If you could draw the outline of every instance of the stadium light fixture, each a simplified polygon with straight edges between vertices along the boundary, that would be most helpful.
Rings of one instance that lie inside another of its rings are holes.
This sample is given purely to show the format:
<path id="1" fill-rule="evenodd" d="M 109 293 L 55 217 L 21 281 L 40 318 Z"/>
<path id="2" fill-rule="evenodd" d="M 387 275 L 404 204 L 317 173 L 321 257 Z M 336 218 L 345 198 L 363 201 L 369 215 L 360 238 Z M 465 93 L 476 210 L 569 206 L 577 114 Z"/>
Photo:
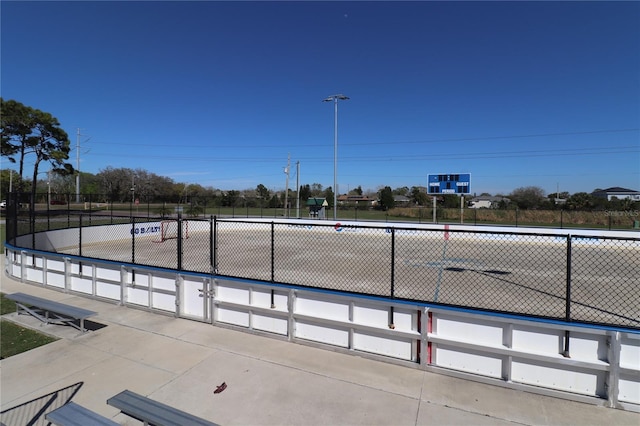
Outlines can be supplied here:
<path id="1" fill-rule="evenodd" d="M 342 94 L 335 94 L 337 95 L 332 95 L 324 99 L 323 102 L 329 102 L 333 101 L 334 105 L 334 184 L 333 188 L 334 198 L 333 219 L 337 221 L 337 191 L 338 193 L 337 184 L 337 148 L 338 132 L 337 128 L 338 118 L 338 100 L 349 100 L 349 97 Z"/>

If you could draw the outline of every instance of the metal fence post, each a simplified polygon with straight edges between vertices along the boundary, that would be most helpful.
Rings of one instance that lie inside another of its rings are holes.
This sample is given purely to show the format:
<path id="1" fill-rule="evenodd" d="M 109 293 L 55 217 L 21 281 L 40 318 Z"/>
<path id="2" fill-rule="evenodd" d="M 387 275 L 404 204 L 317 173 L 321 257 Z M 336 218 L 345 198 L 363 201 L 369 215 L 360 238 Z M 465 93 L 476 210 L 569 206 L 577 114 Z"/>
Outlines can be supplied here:
<path id="1" fill-rule="evenodd" d="M 214 274 L 218 274 L 218 250 L 217 229 L 218 231 L 217 217 L 213 215 L 213 268 Z"/>
<path id="2" fill-rule="evenodd" d="M 212 254 L 215 249 L 215 241 L 214 220 L 214 216 L 209 217 L 209 264 L 211 268 L 211 273 L 215 273 L 216 268 L 215 267 L 215 256 Z"/>
<path id="3" fill-rule="evenodd" d="M 271 223 L 271 282 L 274 282 L 275 274 L 275 226 L 273 220 Z"/>
<path id="4" fill-rule="evenodd" d="M 572 258 L 572 239 L 571 235 L 567 235 L 567 242 L 566 265 L 566 280 L 565 321 L 570 323 L 571 319 L 571 280 Z M 562 355 L 567 358 L 570 357 L 569 345 L 570 335 L 569 330 L 566 330 L 565 333 L 564 350 Z"/>
<path id="5" fill-rule="evenodd" d="M 83 216 L 84 215 L 80 214 L 79 219 L 79 225 L 78 230 L 79 234 L 79 238 L 78 255 L 80 256 L 84 255 L 82 253 L 83 244 L 82 240 L 83 228 Z M 82 262 L 79 262 L 79 266 L 80 274 L 82 273 Z"/>
<path id="6" fill-rule="evenodd" d="M 391 228 L 391 280 L 390 297 L 393 298 L 395 297 L 395 228 Z"/>
<path id="7" fill-rule="evenodd" d="M 182 215 L 179 211 L 177 221 L 177 267 L 178 271 L 182 271 L 183 240 L 182 242 L 183 237 L 182 224 L 183 222 Z"/>
<path id="8" fill-rule="evenodd" d="M 132 216 L 131 218 L 131 222 L 132 226 L 131 225 L 132 244 L 132 263 L 135 263 L 135 217 Z"/>

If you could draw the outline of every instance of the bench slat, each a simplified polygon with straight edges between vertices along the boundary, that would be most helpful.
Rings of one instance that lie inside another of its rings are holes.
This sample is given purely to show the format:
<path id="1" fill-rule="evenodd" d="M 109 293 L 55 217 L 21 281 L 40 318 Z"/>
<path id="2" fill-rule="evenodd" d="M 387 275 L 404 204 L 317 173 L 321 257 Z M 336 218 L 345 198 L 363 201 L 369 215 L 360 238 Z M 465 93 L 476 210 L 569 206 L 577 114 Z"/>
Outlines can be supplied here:
<path id="1" fill-rule="evenodd" d="M 107 404 L 119 409 L 124 413 L 145 422 L 158 426 L 180 426 L 189 425 L 216 426 L 216 424 L 195 416 L 183 411 L 145 397 L 128 390 L 122 392 L 107 400 Z"/>
<path id="2" fill-rule="evenodd" d="M 45 419 L 54 424 L 60 426 L 118 426 L 118 423 L 115 422 L 73 402 L 69 402 L 61 407 L 45 415 Z"/>
<path id="3" fill-rule="evenodd" d="M 14 293 L 5 296 L 6 298 L 15 302 L 34 306 L 43 310 L 65 315 L 78 319 L 84 319 L 97 314 L 97 312 L 92 311 L 64 304 L 37 297 L 22 293 Z"/>

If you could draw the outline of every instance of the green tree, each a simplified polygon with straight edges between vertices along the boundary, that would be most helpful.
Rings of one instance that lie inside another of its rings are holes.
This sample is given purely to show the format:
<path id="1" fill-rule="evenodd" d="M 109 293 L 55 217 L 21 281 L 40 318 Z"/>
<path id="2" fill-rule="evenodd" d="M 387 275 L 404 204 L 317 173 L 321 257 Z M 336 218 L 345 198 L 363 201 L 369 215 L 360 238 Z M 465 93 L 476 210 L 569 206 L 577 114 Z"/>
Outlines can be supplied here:
<path id="1" fill-rule="evenodd" d="M 363 191 L 360 185 L 354 189 L 350 191 L 351 196 L 352 195 L 355 195 L 362 196 L 363 192 Z"/>
<path id="2" fill-rule="evenodd" d="M 280 205 L 280 200 L 277 194 L 274 194 L 269 201 L 269 203 L 268 207 L 271 208 L 278 208 Z"/>
<path id="3" fill-rule="evenodd" d="M 396 188 L 392 191 L 394 195 L 408 196 L 410 190 L 409 189 L 407 186 L 402 186 L 404 187 L 400 187 Z"/>
<path id="4" fill-rule="evenodd" d="M 239 196 L 239 191 L 231 190 L 223 194 L 222 201 L 222 205 L 225 206 L 231 207 L 236 205 L 236 201 L 238 200 Z"/>
<path id="5" fill-rule="evenodd" d="M 332 187 L 327 187 L 324 191 L 323 196 L 326 200 L 329 208 L 332 208 L 334 204 L 334 193 Z"/>
<path id="6" fill-rule="evenodd" d="M 460 206 L 460 201 L 459 196 L 458 196 L 454 194 L 444 194 L 442 198 L 442 203 L 444 208 L 459 208 Z"/>
<path id="7" fill-rule="evenodd" d="M 414 203 L 418 205 L 423 206 L 427 204 L 429 200 L 429 198 L 427 194 L 422 190 L 418 187 L 412 187 L 411 190 L 411 198 Z"/>
<path id="8" fill-rule="evenodd" d="M 527 187 L 521 187 L 514 190 L 509 196 L 510 199 L 517 204 L 520 209 L 533 209 L 538 208 L 542 205 L 545 200 L 545 193 L 543 189 L 538 187 L 532 186 Z"/>
<path id="9" fill-rule="evenodd" d="M 392 189 L 388 186 L 386 186 L 378 192 L 379 201 L 379 205 L 382 210 L 387 211 L 395 206 L 394 195 Z"/>
<path id="10" fill-rule="evenodd" d="M 6 198 L 5 194 L 7 194 L 11 185 L 14 190 L 22 185 L 20 176 L 12 169 L 2 169 L 0 172 L 0 194 L 2 194 L 2 199 Z"/>
<path id="11" fill-rule="evenodd" d="M 307 185 L 301 185 L 299 190 L 300 192 L 300 202 L 302 203 L 306 203 L 306 202 L 311 196 L 311 188 L 309 184 L 305 184 Z"/>
<path id="12" fill-rule="evenodd" d="M 313 183 L 311 186 L 311 195 L 315 197 L 321 196 L 323 192 L 323 185 L 318 183 Z"/>
<path id="13" fill-rule="evenodd" d="M 134 172 L 132 169 L 124 168 L 114 168 L 110 166 L 98 172 L 96 177 L 100 183 L 102 193 L 107 195 L 106 196 L 105 202 L 116 202 L 123 203 L 131 199 L 131 193 L 132 183 L 135 183 Z M 165 195 L 169 195 L 168 191 Z"/>
<path id="14" fill-rule="evenodd" d="M 264 200 L 268 201 L 270 198 L 270 192 L 267 187 L 262 184 L 259 184 L 256 188 L 256 193 L 257 197 L 261 199 L 261 203 L 263 199 Z"/>
<path id="15" fill-rule="evenodd" d="M 1 138 L 0 150 L 2 156 L 7 158 L 12 163 L 18 163 L 19 167 L 19 175 L 22 181 L 24 172 L 24 159 L 28 150 L 29 137 L 32 131 L 33 123 L 33 119 L 30 108 L 14 100 L 5 101 L 0 97 L 0 111 L 2 112 L 0 116 Z M 18 161 L 14 158 L 18 156 Z"/>
<path id="16" fill-rule="evenodd" d="M 70 142 L 67 134 L 60 126 L 58 120 L 49 113 L 32 108 L 13 100 L 5 101 L 0 97 L 0 107 L 2 111 L 0 122 L 2 136 L 1 141 L 1 153 L 3 157 L 7 157 L 10 162 L 17 162 L 14 157 L 18 156 L 20 182 L 24 182 L 23 178 L 25 158 L 29 155 L 34 155 L 30 203 L 31 210 L 33 212 L 36 194 L 37 180 L 39 168 L 42 163 L 49 163 L 51 172 L 61 175 L 69 175 L 75 172 L 71 164 L 64 162 L 69 158 Z"/>
<path id="17" fill-rule="evenodd" d="M 567 208 L 573 210 L 587 210 L 593 207 L 594 203 L 591 195 L 585 192 L 579 192 L 572 195 L 567 199 L 566 204 Z"/>

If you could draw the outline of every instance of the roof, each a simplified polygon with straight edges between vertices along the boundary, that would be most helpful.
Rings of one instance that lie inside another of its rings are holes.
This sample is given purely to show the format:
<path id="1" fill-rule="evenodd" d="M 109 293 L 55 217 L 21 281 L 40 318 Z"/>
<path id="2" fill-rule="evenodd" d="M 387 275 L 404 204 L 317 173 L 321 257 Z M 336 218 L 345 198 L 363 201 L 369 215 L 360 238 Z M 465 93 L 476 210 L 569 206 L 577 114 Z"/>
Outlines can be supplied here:
<path id="1" fill-rule="evenodd" d="M 618 186 L 615 186 L 610 188 L 604 189 L 599 190 L 601 191 L 593 191 L 594 195 L 597 192 L 608 192 L 627 193 L 635 193 L 639 192 L 632 189 L 622 188 Z"/>
<path id="2" fill-rule="evenodd" d="M 397 202 L 410 202 L 411 200 L 411 199 L 405 196 L 401 195 L 395 195 L 394 197 L 394 201 Z"/>
<path id="3" fill-rule="evenodd" d="M 339 196 L 338 195 L 338 200 L 341 201 L 353 202 L 362 201 L 371 201 L 375 200 L 365 195 L 348 195 L 344 194 Z"/>
<path id="4" fill-rule="evenodd" d="M 322 198 L 312 197 L 307 200 L 306 205 L 309 206 L 328 206 L 328 204 L 325 198 Z"/>
<path id="5" fill-rule="evenodd" d="M 620 187 L 610 187 L 612 188 L 602 189 L 604 190 L 595 191 L 591 194 L 604 194 L 602 193 L 612 194 L 616 193 L 623 194 L 636 194 L 640 193 L 639 191 L 629 189 Z"/>

